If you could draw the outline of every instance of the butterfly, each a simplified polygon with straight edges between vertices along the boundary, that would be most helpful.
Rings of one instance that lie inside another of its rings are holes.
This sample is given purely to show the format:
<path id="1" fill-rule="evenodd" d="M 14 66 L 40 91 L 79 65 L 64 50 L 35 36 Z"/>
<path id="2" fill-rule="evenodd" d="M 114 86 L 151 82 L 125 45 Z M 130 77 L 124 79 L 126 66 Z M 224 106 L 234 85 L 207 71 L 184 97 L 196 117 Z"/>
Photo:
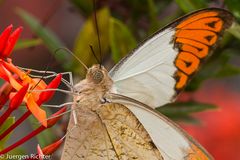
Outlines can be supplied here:
<path id="1" fill-rule="evenodd" d="M 210 56 L 226 29 L 230 27 L 233 21 L 233 15 L 226 10 L 215 8 L 209 8 L 193 12 L 180 18 L 158 31 L 145 41 L 113 67 L 109 72 L 100 64 L 94 65 L 87 70 L 86 78 L 78 83 L 74 87 L 78 94 L 73 97 L 75 103 L 72 107 L 73 111 L 71 115 L 68 127 L 69 133 L 67 134 L 61 159 L 66 160 L 123 160 L 127 159 L 156 160 L 179 160 L 183 159 L 200 160 L 213 159 L 204 148 L 189 136 L 179 127 L 173 122 L 153 109 L 155 108 L 174 101 L 179 92 L 183 90 L 192 77 L 199 69 L 206 59 Z"/>

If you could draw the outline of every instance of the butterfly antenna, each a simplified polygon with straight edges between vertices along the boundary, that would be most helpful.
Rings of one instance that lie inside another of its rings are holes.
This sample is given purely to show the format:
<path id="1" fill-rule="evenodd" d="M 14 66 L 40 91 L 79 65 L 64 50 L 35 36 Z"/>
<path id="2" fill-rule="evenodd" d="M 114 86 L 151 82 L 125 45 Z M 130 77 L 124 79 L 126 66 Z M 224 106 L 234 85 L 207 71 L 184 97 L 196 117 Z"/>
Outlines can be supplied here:
<path id="1" fill-rule="evenodd" d="M 101 63 L 97 57 L 95 53 L 92 45 L 89 45 L 90 48 L 92 53 L 94 56 L 97 62 L 101 65 Z"/>
<path id="2" fill-rule="evenodd" d="M 88 68 L 76 55 L 68 49 L 63 47 L 61 47 L 57 49 L 56 48 L 55 53 L 56 53 L 61 50 L 63 50 L 67 52 L 73 56 L 76 60 L 78 60 L 81 65 L 87 70 L 88 70 Z"/>
<path id="3" fill-rule="evenodd" d="M 97 33 L 98 43 L 100 55 L 100 63 L 99 63 L 101 67 L 102 63 L 102 52 L 101 48 L 100 35 L 98 24 L 96 10 L 97 10 L 96 5 L 96 0 L 93 0 L 93 5 L 94 15 L 94 19 L 96 31 Z"/>
<path id="4" fill-rule="evenodd" d="M 44 71 L 44 72 L 38 82 L 32 87 L 31 86 L 31 91 L 33 91 L 40 83 L 44 78 L 45 76 L 48 72 L 49 67 L 50 65 L 54 59 L 53 55 L 52 57 L 51 55 L 51 59 L 48 63 Z M 69 86 L 67 82 L 67 85 L 64 81 L 65 84 L 71 88 L 72 88 L 72 86 L 70 83 Z M 56 50 L 54 54 L 57 54 L 57 50 Z M 70 52 L 71 54 L 71 51 Z"/>
<path id="5" fill-rule="evenodd" d="M 39 80 L 31 89 L 33 91 L 40 83 L 43 79 L 46 74 L 47 74 L 51 61 L 49 61 L 45 69 L 43 74 Z M 53 57 L 52 56 L 52 58 L 53 58 Z"/>
<path id="6" fill-rule="evenodd" d="M 39 84 L 43 79 L 46 74 L 49 67 L 49 63 L 48 63 L 45 69 L 45 71 L 39 80 L 34 86 L 34 87 L 31 88 L 31 90 L 34 90 Z"/>

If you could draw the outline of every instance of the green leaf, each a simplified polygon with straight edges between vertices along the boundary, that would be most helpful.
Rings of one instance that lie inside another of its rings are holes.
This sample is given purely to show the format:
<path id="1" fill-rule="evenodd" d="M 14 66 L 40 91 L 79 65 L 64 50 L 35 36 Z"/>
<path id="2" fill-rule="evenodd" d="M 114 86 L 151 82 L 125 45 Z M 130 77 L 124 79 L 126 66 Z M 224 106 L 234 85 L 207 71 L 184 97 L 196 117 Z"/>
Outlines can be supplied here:
<path id="1" fill-rule="evenodd" d="M 21 147 L 17 147 L 17 148 L 15 148 L 14 150 L 11 150 L 10 152 L 8 152 L 8 155 L 27 155 L 27 153 L 26 152 L 25 149 Z M 37 150 L 37 147 L 36 147 L 36 150 Z M 8 160 L 11 160 L 11 159 L 8 159 Z M 0 160 L 2 160 L 1 158 Z M 13 159 L 12 160 L 13 160 Z"/>
<path id="2" fill-rule="evenodd" d="M 158 20 L 158 14 L 155 2 L 153 1 L 155 0 L 147 0 L 148 4 L 149 12 L 148 11 L 150 19 L 150 23 L 151 23 L 149 32 L 150 34 L 155 32 L 155 31 L 159 29 L 160 24 Z"/>
<path id="3" fill-rule="evenodd" d="M 196 118 L 190 115 L 184 114 L 186 115 L 173 115 L 175 116 L 169 115 L 168 117 L 172 120 L 177 122 L 181 122 L 190 124 L 197 125 L 201 124 L 200 120 L 199 120 Z"/>
<path id="4" fill-rule="evenodd" d="M 193 102 L 177 102 L 165 105 L 165 106 L 160 107 L 156 108 L 156 110 L 167 116 L 172 116 L 187 115 L 192 113 L 201 112 L 207 110 L 214 109 L 218 108 L 215 105 L 211 104 L 202 103 L 191 101 Z"/>
<path id="5" fill-rule="evenodd" d="M 175 0 L 179 7 L 186 13 L 199 9 L 207 7 L 207 0 Z"/>
<path id="6" fill-rule="evenodd" d="M 237 23 L 233 23 L 232 27 L 228 29 L 229 34 L 230 33 L 239 40 L 240 40 L 240 25 Z"/>
<path id="7" fill-rule="evenodd" d="M 239 0 L 225 0 L 224 2 L 230 10 L 234 15 L 235 17 L 240 18 L 240 5 Z"/>
<path id="8" fill-rule="evenodd" d="M 97 63 L 96 59 L 94 57 L 93 59 L 93 54 L 90 48 L 90 45 L 92 45 L 95 53 L 99 60 L 100 58 L 100 53 L 98 43 L 98 36 L 96 30 L 96 26 L 93 18 L 92 16 L 87 19 L 87 20 L 81 29 L 78 35 L 77 36 L 74 46 L 73 51 L 77 57 L 78 57 L 88 66 L 90 66 Z M 110 15 L 109 11 L 107 8 L 103 8 L 96 13 L 97 15 L 98 24 L 100 40 L 101 44 L 102 58 L 107 55 L 109 48 L 109 33 Z M 83 75 L 85 70 L 82 65 L 78 64 L 80 63 L 76 61 L 74 61 L 73 65 L 74 71 Z"/>
<path id="9" fill-rule="evenodd" d="M 136 40 L 128 29 L 126 25 L 124 25 L 121 21 L 116 19 L 112 17 L 110 20 L 110 31 L 109 29 L 110 35 L 110 44 L 112 55 L 112 57 L 115 63 L 117 63 L 120 59 L 126 55 L 133 49 L 136 47 Z"/>
<path id="10" fill-rule="evenodd" d="M 52 142 L 56 139 L 56 135 L 55 133 L 57 129 L 55 130 L 52 128 L 50 128 L 42 132 L 36 136 L 37 139 L 39 144 L 42 146 L 46 146 L 50 143 L 48 142 Z M 30 116 L 28 119 L 33 129 L 37 129 L 35 128 L 39 127 L 39 122 L 34 116 Z M 50 109 L 46 107 L 43 109 L 49 114 L 47 115 L 51 115 L 52 113 Z M 23 113 L 25 109 L 26 108 L 22 108 Z M 53 127 L 55 127 L 54 125 Z"/>
<path id="11" fill-rule="evenodd" d="M 0 134 L 1 134 L 6 130 L 15 122 L 15 118 L 13 117 L 9 117 L 5 122 L 0 128 Z M 11 133 L 9 134 L 5 137 L 5 138 L 0 141 L 0 150 L 2 150 L 5 146 L 6 141 L 9 139 Z"/>
<path id="12" fill-rule="evenodd" d="M 5 82 L 5 80 L 1 79 L 0 80 L 0 86 L 2 86 Z"/>
<path id="13" fill-rule="evenodd" d="M 14 46 L 14 50 L 16 50 L 28 48 L 37 46 L 41 44 L 42 44 L 42 40 L 40 39 L 23 39 L 25 40 L 20 39 L 20 41 L 19 39 L 15 47 Z"/>
<path id="14" fill-rule="evenodd" d="M 44 44 L 55 57 L 60 63 L 64 64 L 64 66 L 67 66 L 68 58 L 69 58 L 65 52 L 61 50 L 56 55 L 56 50 L 64 46 L 64 44 L 59 40 L 55 34 L 44 26 L 42 26 L 38 20 L 36 18 L 26 11 L 22 9 L 18 8 L 17 8 L 16 12 L 22 19 L 30 28 L 35 34 L 41 38 Z"/>
<path id="15" fill-rule="evenodd" d="M 240 73 L 240 68 L 231 64 L 227 64 L 225 65 L 220 69 L 222 70 L 220 70 L 216 73 L 215 77 L 219 78 L 232 76 L 239 75 Z"/>
<path id="16" fill-rule="evenodd" d="M 36 136 L 37 139 L 39 144 L 42 146 L 46 146 L 50 144 L 48 143 L 54 142 L 52 141 L 56 140 L 56 136 L 55 134 L 56 132 L 57 131 L 52 128 L 51 128 L 49 129 L 48 129 L 44 131 L 40 134 Z"/>

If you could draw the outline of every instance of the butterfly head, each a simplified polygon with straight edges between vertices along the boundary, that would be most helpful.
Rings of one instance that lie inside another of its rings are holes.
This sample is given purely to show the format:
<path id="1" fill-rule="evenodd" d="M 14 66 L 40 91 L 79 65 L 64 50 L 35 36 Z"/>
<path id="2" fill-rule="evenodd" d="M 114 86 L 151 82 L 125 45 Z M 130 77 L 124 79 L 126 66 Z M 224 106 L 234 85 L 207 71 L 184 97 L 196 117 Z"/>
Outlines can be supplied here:
<path id="1" fill-rule="evenodd" d="M 86 75 L 86 79 L 90 82 L 97 85 L 107 86 L 112 84 L 112 81 L 108 74 L 108 71 L 102 66 L 98 64 L 95 65 L 94 65 L 90 68 L 89 68 L 87 73 Z"/>
<path id="2" fill-rule="evenodd" d="M 74 86 L 75 90 L 78 94 L 79 95 L 74 97 L 74 101 L 78 103 L 83 104 L 83 103 L 87 106 L 88 106 L 92 109 L 91 107 L 97 106 L 101 101 L 103 97 L 112 87 L 113 82 L 109 75 L 108 76 L 108 72 L 103 66 L 97 65 L 93 65 L 92 67 L 87 70 L 86 78 L 78 83 Z"/>
<path id="3" fill-rule="evenodd" d="M 99 65 L 93 65 L 88 71 L 86 77 L 86 78 L 95 84 L 100 84 L 103 80 L 106 75 L 106 69 L 103 67 Z"/>

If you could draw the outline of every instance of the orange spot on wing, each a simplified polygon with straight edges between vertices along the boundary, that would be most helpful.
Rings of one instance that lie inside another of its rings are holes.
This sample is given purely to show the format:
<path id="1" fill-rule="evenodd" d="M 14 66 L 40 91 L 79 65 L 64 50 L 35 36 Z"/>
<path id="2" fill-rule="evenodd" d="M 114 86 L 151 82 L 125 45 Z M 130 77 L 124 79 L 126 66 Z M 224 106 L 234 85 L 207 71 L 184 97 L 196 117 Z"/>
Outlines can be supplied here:
<path id="1" fill-rule="evenodd" d="M 218 13 L 213 11 L 211 13 L 211 11 L 209 12 L 201 12 L 196 15 L 192 15 L 194 16 L 187 18 L 189 19 L 186 19 L 181 23 L 179 25 L 178 24 L 176 28 L 182 28 L 191 23 L 200 19 L 207 17 L 214 17 L 218 15 Z"/>
<path id="2" fill-rule="evenodd" d="M 178 68 L 185 73 L 189 75 L 190 75 L 195 72 L 198 68 L 200 63 L 200 61 L 197 57 L 190 53 L 186 52 L 180 52 L 177 58 L 175 63 Z"/>
<path id="3" fill-rule="evenodd" d="M 182 38 L 178 38 L 177 37 L 176 42 L 181 44 L 180 50 L 181 49 L 183 51 L 190 52 L 197 56 L 197 57 L 202 58 L 206 57 L 208 54 L 209 50 L 208 46 L 207 46 L 203 44 L 192 40 Z"/>
<path id="4" fill-rule="evenodd" d="M 176 89 L 182 89 L 186 84 L 188 80 L 188 76 L 182 72 L 180 71 L 178 71 L 176 75 L 178 80 L 175 86 Z"/>
<path id="5" fill-rule="evenodd" d="M 171 27 L 175 27 L 175 33 L 173 38 L 174 48 L 179 52 L 174 63 L 178 70 L 176 77 L 176 82 L 175 89 L 179 90 L 183 88 L 189 80 L 189 76 L 192 76 L 198 69 L 202 61 L 208 56 L 213 47 L 211 46 L 216 45 L 217 41 L 222 34 L 222 32 L 232 24 L 233 18 L 231 14 L 223 10 L 217 9 L 208 9 L 193 13 L 185 17 L 186 18 L 179 19 L 178 24 L 174 26 L 176 23 Z"/>
<path id="6" fill-rule="evenodd" d="M 187 156 L 187 160 L 208 160 L 210 159 L 201 149 L 196 146 L 197 145 L 192 144 L 191 147 L 188 152 L 189 152 L 189 155 Z"/>
<path id="7" fill-rule="evenodd" d="M 223 25 L 223 21 L 220 18 L 216 17 L 206 17 L 208 18 L 200 19 L 198 20 L 189 24 L 188 24 L 182 28 L 180 29 L 195 29 L 210 30 L 216 32 L 222 31 L 221 30 Z"/>
<path id="8" fill-rule="evenodd" d="M 176 33 L 176 37 L 184 38 L 194 40 L 210 46 L 214 44 L 217 40 L 217 34 L 211 31 L 205 30 L 178 30 Z"/>

